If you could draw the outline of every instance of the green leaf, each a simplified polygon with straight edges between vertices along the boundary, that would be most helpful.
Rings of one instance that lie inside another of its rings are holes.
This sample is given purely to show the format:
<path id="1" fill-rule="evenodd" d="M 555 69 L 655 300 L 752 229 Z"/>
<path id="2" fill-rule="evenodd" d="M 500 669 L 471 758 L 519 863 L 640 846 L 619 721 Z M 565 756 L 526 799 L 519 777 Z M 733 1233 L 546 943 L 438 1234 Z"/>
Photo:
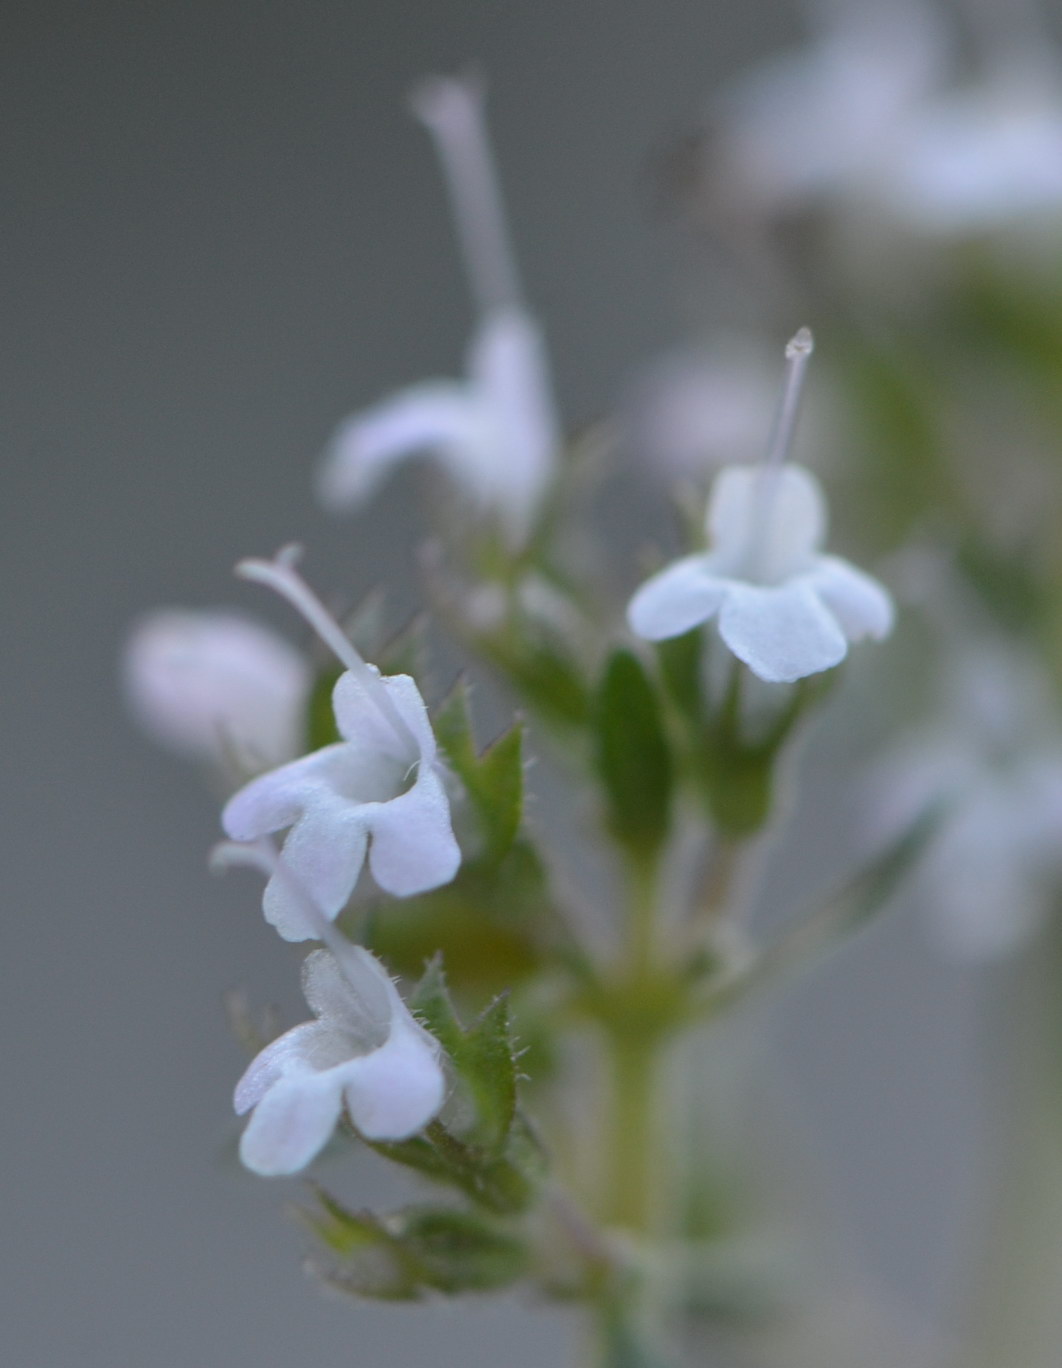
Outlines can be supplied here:
<path id="1" fill-rule="evenodd" d="M 951 806 L 947 798 L 930 803 L 883 851 L 821 901 L 812 913 L 796 919 L 793 925 L 752 958 L 745 969 L 708 992 L 703 1004 L 713 1013 L 765 983 L 778 980 L 816 960 L 860 930 L 884 908 L 892 894 L 926 852 Z"/>
<path id="2" fill-rule="evenodd" d="M 446 981 L 442 954 L 436 954 L 425 967 L 423 975 L 409 995 L 408 1006 L 424 1025 L 440 1042 L 449 1055 L 459 1048 L 464 1035 L 464 1031 L 450 997 Z"/>
<path id="3" fill-rule="evenodd" d="M 458 1188 L 486 1208 L 500 1212 L 521 1211 L 533 1198 L 544 1167 L 542 1151 L 531 1129 L 517 1110 L 517 1068 L 507 999 L 498 997 L 468 1028 L 463 1026 L 450 998 L 440 958 L 434 958 L 410 996 L 410 1007 L 444 1047 L 460 1091 L 457 1103 L 465 1102 L 467 1114 L 460 1117 L 458 1134 L 438 1120 L 430 1124 L 421 1135 L 405 1142 L 374 1144 L 377 1152 L 434 1180 Z"/>
<path id="4" fill-rule="evenodd" d="M 658 698 L 640 661 L 627 650 L 617 650 L 609 660 L 596 696 L 594 720 L 597 768 L 605 789 L 608 824 L 616 838 L 638 856 L 652 855 L 666 839 L 669 830 L 672 787 L 672 759 L 661 721 Z"/>
<path id="5" fill-rule="evenodd" d="M 510 1010 L 507 996 L 496 999 L 465 1034 L 452 1057 L 456 1070 L 472 1096 L 477 1114 L 475 1141 L 489 1153 L 497 1153 L 504 1144 L 515 1115 L 516 1101 L 517 1064 L 511 1030 Z"/>
<path id="6" fill-rule="evenodd" d="M 463 1138 L 491 1157 L 501 1152 L 514 1119 L 516 1108 L 517 1065 L 512 1035 L 509 1005 L 506 996 L 499 996 L 469 1028 L 463 1028 L 449 996 L 440 958 L 436 957 L 429 965 L 410 998 L 410 1004 L 446 1050 L 457 1078 L 467 1092 L 476 1115 Z"/>
<path id="7" fill-rule="evenodd" d="M 497 1289 L 515 1282 L 526 1270 L 529 1253 L 521 1240 L 477 1213 L 440 1206 L 411 1207 L 382 1218 L 368 1211 L 349 1211 L 325 1191 L 317 1189 L 318 1208 L 300 1210 L 300 1215 L 329 1251 L 326 1260 L 318 1265 L 318 1272 L 331 1285 L 351 1294 L 383 1300 L 415 1300 L 428 1291 L 450 1294 Z"/>
<path id="8" fill-rule="evenodd" d="M 665 689 L 687 721 L 697 724 L 702 713 L 701 663 L 706 634 L 698 627 L 692 631 L 658 642 L 656 648 L 661 676 Z"/>
<path id="9" fill-rule="evenodd" d="M 471 723 L 467 683 L 461 680 L 433 718 L 439 745 L 451 766 L 464 785 L 479 822 L 484 845 L 483 858 L 494 861 L 500 860 L 515 840 L 522 819 L 524 783 L 523 748 L 523 728 L 519 723 L 479 755 L 476 751 Z"/>
<path id="10" fill-rule="evenodd" d="M 351 1212 L 323 1190 L 315 1189 L 319 1205 L 316 1209 L 299 1208 L 297 1213 L 321 1241 L 328 1252 L 327 1262 L 317 1263 L 317 1272 L 326 1282 L 342 1291 L 367 1298 L 393 1301 L 418 1299 L 422 1292 L 422 1277 L 418 1262 L 410 1256 L 380 1218 L 367 1211 Z"/>
<path id="11" fill-rule="evenodd" d="M 577 662 L 558 644 L 538 636 L 533 640 L 513 639 L 511 635 L 480 638 L 479 643 L 486 657 L 507 679 L 528 704 L 547 720 L 567 728 L 585 726 L 591 710 L 591 702 L 583 674 Z"/>
<path id="12" fill-rule="evenodd" d="M 510 1285 L 522 1276 L 528 1265 L 528 1250 L 522 1241 L 473 1212 L 434 1206 L 410 1209 L 393 1218 L 393 1226 L 404 1247 L 417 1260 L 423 1282 L 435 1290 L 452 1295 L 460 1292 L 493 1290 Z"/>
<path id="13" fill-rule="evenodd" d="M 500 1214 L 514 1214 L 525 1210 L 535 1199 L 545 1163 L 541 1147 L 521 1114 L 517 1113 L 507 1139 L 506 1152 L 499 1157 L 492 1157 L 455 1136 L 439 1121 L 431 1123 L 423 1135 L 403 1142 L 374 1142 L 371 1147 L 383 1157 L 414 1170 L 433 1181 L 456 1188 L 485 1209 Z"/>

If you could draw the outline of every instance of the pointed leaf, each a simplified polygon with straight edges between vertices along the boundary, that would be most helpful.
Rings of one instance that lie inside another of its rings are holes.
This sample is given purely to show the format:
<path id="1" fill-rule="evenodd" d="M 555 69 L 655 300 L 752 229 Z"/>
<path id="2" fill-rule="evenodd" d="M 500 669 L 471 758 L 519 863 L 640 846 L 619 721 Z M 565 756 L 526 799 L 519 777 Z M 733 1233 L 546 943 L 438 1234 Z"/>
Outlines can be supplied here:
<path id="1" fill-rule="evenodd" d="M 497 1152 L 504 1143 L 515 1114 L 517 1068 L 513 1044 L 508 1000 L 504 996 L 496 999 L 466 1033 L 452 1058 L 457 1072 L 471 1094 L 477 1112 L 477 1121 L 473 1132 L 476 1143 L 489 1152 Z"/>
<path id="2" fill-rule="evenodd" d="M 367 1211 L 351 1212 L 323 1190 L 317 1189 L 318 1209 L 299 1209 L 298 1214 L 323 1243 L 328 1252 L 325 1258 L 313 1261 L 319 1276 L 329 1284 L 347 1293 L 379 1300 L 416 1300 L 421 1294 L 423 1279 L 419 1262 L 406 1251 L 380 1218 Z"/>
<path id="3" fill-rule="evenodd" d="M 447 1053 L 451 1056 L 463 1046 L 464 1032 L 449 994 L 441 955 L 436 954 L 426 967 L 422 977 L 409 997 L 409 1007 L 425 1026 L 440 1042 Z"/>
<path id="4" fill-rule="evenodd" d="M 469 708 L 469 690 L 466 681 L 460 679 L 433 718 L 438 743 L 449 763 L 464 785 L 479 822 L 484 844 L 483 859 L 500 860 L 515 840 L 522 816 L 524 780 L 521 724 L 516 725 L 479 755 L 476 749 Z"/>
<path id="5" fill-rule="evenodd" d="M 672 787 L 672 761 L 660 714 L 659 700 L 640 661 L 629 651 L 617 650 L 609 660 L 597 694 L 594 719 L 598 771 L 605 788 L 609 826 L 618 840 L 639 856 L 652 855 L 666 839 L 669 830 Z"/>
<path id="6" fill-rule="evenodd" d="M 422 1207 L 398 1213 L 391 1225 L 403 1246 L 417 1261 L 423 1281 L 434 1289 L 451 1295 L 462 1292 L 492 1290 L 512 1284 L 525 1272 L 528 1264 L 528 1250 L 522 1241 L 503 1231 L 477 1213 L 442 1207 Z"/>

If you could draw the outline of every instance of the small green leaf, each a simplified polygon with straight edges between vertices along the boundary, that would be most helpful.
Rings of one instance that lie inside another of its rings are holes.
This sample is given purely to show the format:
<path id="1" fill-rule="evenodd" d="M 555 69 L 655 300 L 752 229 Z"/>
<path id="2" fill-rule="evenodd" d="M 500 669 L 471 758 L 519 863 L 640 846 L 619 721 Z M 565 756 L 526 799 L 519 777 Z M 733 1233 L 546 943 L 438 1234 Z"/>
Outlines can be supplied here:
<path id="1" fill-rule="evenodd" d="M 300 1210 L 301 1217 L 325 1245 L 329 1255 L 318 1266 L 318 1272 L 330 1284 L 348 1293 L 383 1300 L 416 1300 L 428 1290 L 450 1294 L 497 1289 L 515 1282 L 527 1268 L 528 1252 L 522 1241 L 478 1213 L 438 1206 L 414 1206 L 382 1218 L 368 1211 L 349 1211 L 325 1191 L 317 1189 L 318 1208 Z"/>
<path id="2" fill-rule="evenodd" d="M 436 954 L 427 965 L 421 978 L 410 995 L 408 1004 L 411 1010 L 440 1042 L 450 1056 L 463 1045 L 464 1031 L 451 1000 L 448 989 L 441 954 Z"/>
<path id="3" fill-rule="evenodd" d="M 463 1028 L 450 999 L 440 959 L 436 957 L 429 965 L 410 998 L 410 1004 L 446 1050 L 457 1078 L 467 1092 L 475 1113 L 474 1121 L 463 1138 L 491 1157 L 501 1151 L 515 1116 L 517 1071 L 508 1000 L 503 996 L 498 997 L 469 1028 Z"/>
<path id="4" fill-rule="evenodd" d="M 640 857 L 653 854 L 665 840 L 669 831 L 672 784 L 672 759 L 661 721 L 658 698 L 639 660 L 627 650 L 618 650 L 610 658 L 597 693 L 594 720 L 598 770 L 605 789 L 608 823 L 615 837 Z"/>
<path id="5" fill-rule="evenodd" d="M 315 1209 L 298 1208 L 298 1214 L 321 1241 L 328 1252 L 327 1260 L 317 1262 L 317 1271 L 324 1281 L 342 1291 L 367 1298 L 391 1301 L 415 1300 L 421 1295 L 423 1279 L 418 1261 L 410 1256 L 380 1218 L 367 1211 L 351 1212 L 322 1189 L 315 1189 L 319 1207 Z"/>
<path id="6" fill-rule="evenodd" d="M 454 771 L 463 783 L 476 814 L 484 843 L 483 859 L 495 861 L 501 859 L 516 838 L 522 817 L 524 781 L 522 725 L 517 724 L 478 756 L 471 724 L 467 684 L 460 680 L 434 717 L 435 731 L 440 747 Z"/>
<path id="7" fill-rule="evenodd" d="M 661 676 L 665 689 L 687 721 L 697 724 L 702 713 L 701 663 L 706 634 L 698 627 L 692 631 L 659 642 L 656 647 Z"/>
<path id="8" fill-rule="evenodd" d="M 485 1209 L 500 1214 L 514 1214 L 526 1209 L 534 1199 L 545 1167 L 544 1156 L 536 1138 L 518 1112 L 507 1141 L 505 1155 L 493 1158 L 455 1136 L 439 1120 L 430 1124 L 423 1135 L 401 1142 L 374 1142 L 371 1147 L 384 1158 L 412 1169 L 435 1182 L 456 1188 Z"/>
<path id="9" fill-rule="evenodd" d="M 560 644 L 539 636 L 533 640 L 515 639 L 512 634 L 497 634 L 479 639 L 479 644 L 485 656 L 531 707 L 545 719 L 566 728 L 585 726 L 590 713 L 590 698 L 584 677 L 578 663 Z"/>
<path id="10" fill-rule="evenodd" d="M 472 1095 L 477 1113 L 477 1123 L 474 1133 L 476 1143 L 489 1153 L 497 1153 L 504 1144 L 515 1114 L 517 1067 L 512 1036 L 508 999 L 504 996 L 496 999 L 465 1034 L 453 1058 L 455 1068 Z"/>
<path id="11" fill-rule="evenodd" d="M 449 1294 L 493 1290 L 510 1285 L 522 1276 L 528 1266 L 528 1251 L 522 1241 L 473 1212 L 435 1206 L 411 1209 L 398 1214 L 391 1223 L 405 1249 L 417 1260 L 422 1280 L 435 1290 Z"/>

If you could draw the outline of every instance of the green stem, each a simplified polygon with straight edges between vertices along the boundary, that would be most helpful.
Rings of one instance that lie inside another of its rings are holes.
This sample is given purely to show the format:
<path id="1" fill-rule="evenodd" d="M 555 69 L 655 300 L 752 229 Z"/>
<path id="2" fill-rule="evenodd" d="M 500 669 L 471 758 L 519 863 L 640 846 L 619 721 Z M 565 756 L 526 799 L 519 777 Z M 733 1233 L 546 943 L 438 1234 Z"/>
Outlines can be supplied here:
<path id="1" fill-rule="evenodd" d="M 639 1235 L 650 1235 L 653 1225 L 656 1068 L 662 1043 L 661 1035 L 639 1020 L 639 1003 L 651 983 L 655 964 L 657 857 L 630 862 L 630 907 L 625 974 L 617 990 L 626 997 L 630 1013 L 619 1012 L 608 1021 L 606 1039 L 610 1070 L 611 1104 L 606 1142 L 609 1158 L 606 1216 L 607 1221 Z"/>
<path id="2" fill-rule="evenodd" d="M 649 1235 L 655 1223 L 654 1143 L 655 1079 L 658 1043 L 652 1040 L 640 1040 L 633 1034 L 610 1036 L 612 1104 L 609 1136 L 610 1154 L 609 1186 L 606 1215 L 608 1222 L 638 1235 Z"/>

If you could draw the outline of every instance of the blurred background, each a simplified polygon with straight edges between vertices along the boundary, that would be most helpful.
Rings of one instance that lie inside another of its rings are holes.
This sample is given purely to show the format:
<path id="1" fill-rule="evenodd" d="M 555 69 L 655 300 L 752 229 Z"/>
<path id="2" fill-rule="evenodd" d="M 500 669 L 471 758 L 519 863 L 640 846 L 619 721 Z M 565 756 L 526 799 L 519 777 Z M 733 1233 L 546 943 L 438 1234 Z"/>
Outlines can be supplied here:
<path id="1" fill-rule="evenodd" d="M 231 580 L 233 561 L 297 538 L 309 546 L 308 572 L 318 585 L 387 586 L 396 625 L 417 604 L 415 478 L 393 481 L 369 519 L 330 521 L 312 505 L 311 465 L 337 419 L 401 382 L 456 370 L 471 318 L 435 162 L 403 103 L 415 78 L 476 63 L 490 78 L 492 127 L 529 296 L 548 330 L 565 418 L 579 426 L 614 409 L 639 368 L 713 319 L 736 304 L 658 209 L 660 151 L 694 125 L 717 83 L 805 31 L 796 0 L 579 0 L 260 4 L 218 0 L 151 5 L 40 2 L 6 7 L 0 57 L 4 402 L 0 407 L 5 778 L 4 1095 L 3 1343 L 11 1364 L 160 1368 L 306 1363 L 503 1364 L 510 1368 L 569 1361 L 575 1327 L 564 1315 L 510 1301 L 395 1310 L 328 1299 L 300 1274 L 300 1234 L 284 1212 L 298 1185 L 255 1181 L 234 1164 L 230 1090 L 244 1063 L 223 1019 L 223 991 L 240 983 L 298 1020 L 289 950 L 264 929 L 248 886 L 206 874 L 217 814 L 196 778 L 132 730 L 118 692 L 117 659 L 130 621 L 153 606 L 239 604 L 286 622 L 258 593 Z M 777 1107 L 802 1140 L 846 1260 L 909 1326 L 949 1327 L 985 1127 L 983 1000 L 993 979 L 936 955 L 913 908 L 897 906 L 856 943 L 792 987 L 767 1024 Z M 828 778 L 859 724 L 857 671 L 810 776 L 817 797 L 788 840 L 787 888 L 812 887 L 839 847 L 844 799 Z M 366 1168 L 366 1197 L 382 1177 Z"/>

